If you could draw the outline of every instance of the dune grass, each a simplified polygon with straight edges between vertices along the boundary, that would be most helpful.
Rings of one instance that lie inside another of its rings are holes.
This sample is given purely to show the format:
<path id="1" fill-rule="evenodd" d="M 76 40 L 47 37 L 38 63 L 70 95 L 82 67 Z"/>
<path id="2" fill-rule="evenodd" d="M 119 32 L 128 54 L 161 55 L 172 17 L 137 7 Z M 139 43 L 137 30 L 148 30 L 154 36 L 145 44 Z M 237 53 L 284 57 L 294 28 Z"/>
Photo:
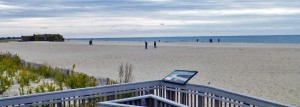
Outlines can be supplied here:
<path id="1" fill-rule="evenodd" d="M 49 66 L 43 65 L 44 66 L 34 67 L 29 65 L 25 67 L 21 65 L 20 61 L 21 61 L 20 57 L 18 55 L 14 55 L 10 53 L 0 53 L 0 93 L 1 95 L 6 91 L 10 89 L 14 83 L 14 78 L 16 81 L 20 86 L 19 91 L 20 95 L 39 93 L 56 91 L 59 90 L 63 90 L 64 87 L 71 88 L 71 89 L 89 87 L 95 86 L 97 85 L 96 78 L 92 76 L 89 76 L 83 73 L 74 73 L 75 65 L 73 65 L 72 73 L 68 74 L 62 73 L 59 69 L 53 68 Z M 50 83 L 44 82 L 36 87 L 33 87 L 29 85 L 32 83 L 39 83 L 41 79 L 46 79 L 44 78 L 49 78 L 55 81 L 53 82 L 55 83 Z"/>

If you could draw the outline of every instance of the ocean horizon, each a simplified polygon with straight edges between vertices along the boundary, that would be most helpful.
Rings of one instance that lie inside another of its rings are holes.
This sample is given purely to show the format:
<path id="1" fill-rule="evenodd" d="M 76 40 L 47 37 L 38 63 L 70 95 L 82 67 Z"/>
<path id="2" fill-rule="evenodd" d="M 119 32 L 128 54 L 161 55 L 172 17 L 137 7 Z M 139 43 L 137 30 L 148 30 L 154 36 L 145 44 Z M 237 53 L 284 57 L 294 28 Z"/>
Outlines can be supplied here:
<path id="1" fill-rule="evenodd" d="M 285 44 L 300 44 L 300 35 L 265 35 L 261 36 L 255 35 L 253 36 L 189 36 L 183 37 L 185 36 L 163 37 L 132 37 L 112 38 L 68 38 L 71 40 L 90 40 L 92 39 L 96 41 L 136 41 L 145 42 L 143 41 L 151 42 L 155 41 L 160 42 L 197 42 L 198 39 L 198 42 L 207 43 L 209 43 L 211 38 L 212 42 L 231 43 L 266 43 Z"/>

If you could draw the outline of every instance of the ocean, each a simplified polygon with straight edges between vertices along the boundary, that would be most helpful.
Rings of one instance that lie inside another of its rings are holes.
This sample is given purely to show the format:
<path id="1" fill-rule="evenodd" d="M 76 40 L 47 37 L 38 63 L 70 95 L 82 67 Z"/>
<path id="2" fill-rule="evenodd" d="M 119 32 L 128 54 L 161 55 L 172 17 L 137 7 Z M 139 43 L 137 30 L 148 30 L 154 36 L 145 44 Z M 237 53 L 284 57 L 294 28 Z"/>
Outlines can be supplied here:
<path id="1" fill-rule="evenodd" d="M 70 38 L 70 40 L 90 40 L 92 39 L 98 41 L 142 41 L 140 42 L 146 41 L 150 42 L 154 41 L 167 42 L 197 42 L 197 38 L 198 40 L 198 42 L 210 42 L 210 38 L 212 41 L 213 42 L 218 42 L 218 38 L 219 40 L 219 42 L 228 43 L 266 43 L 285 44 L 300 44 L 300 35 L 269 35 L 267 36 L 198 36 L 178 37 L 138 37 L 118 38 Z"/>

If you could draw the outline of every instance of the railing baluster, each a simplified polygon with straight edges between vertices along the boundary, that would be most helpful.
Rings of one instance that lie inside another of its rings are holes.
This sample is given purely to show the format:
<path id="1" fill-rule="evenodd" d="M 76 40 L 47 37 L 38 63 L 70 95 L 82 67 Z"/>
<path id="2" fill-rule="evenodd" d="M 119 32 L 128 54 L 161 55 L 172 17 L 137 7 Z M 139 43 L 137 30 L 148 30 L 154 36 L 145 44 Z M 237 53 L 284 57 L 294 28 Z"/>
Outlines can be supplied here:
<path id="1" fill-rule="evenodd" d="M 179 92 L 177 91 L 175 92 L 176 100 L 175 101 L 180 103 L 179 97 L 180 99 L 179 94 Z M 177 87 L 176 90 L 179 90 Z"/>
<path id="2" fill-rule="evenodd" d="M 74 107 L 77 107 L 76 102 L 76 100 L 74 100 L 73 103 L 74 103 Z M 74 98 L 76 98 L 75 96 Z"/>
<path id="3" fill-rule="evenodd" d="M 83 103 L 83 106 L 86 107 L 86 103 L 85 99 L 82 99 Z"/>
<path id="4" fill-rule="evenodd" d="M 165 95 L 165 86 L 161 86 L 162 88 L 161 87 L 162 91 L 162 97 L 165 98 L 166 98 Z"/>
<path id="5" fill-rule="evenodd" d="M 181 96 L 181 100 L 182 104 L 185 104 L 186 106 L 186 93 L 183 93 L 182 91 Z"/>
<path id="6" fill-rule="evenodd" d="M 194 106 L 195 107 L 197 107 L 197 94 L 193 94 L 194 98 L 193 100 Z M 194 91 L 194 93 L 197 93 L 197 91 Z"/>
<path id="7" fill-rule="evenodd" d="M 215 102 L 215 107 L 220 107 L 220 101 L 216 99 L 214 100 Z M 215 97 L 218 97 L 216 94 Z"/>
<path id="8" fill-rule="evenodd" d="M 232 107 L 232 103 L 229 103 L 229 107 Z M 230 98 L 229 101 L 232 101 Z"/>
<path id="9" fill-rule="evenodd" d="M 190 93 L 186 93 L 186 105 L 191 106 L 190 103 Z M 189 92 L 191 90 L 186 90 Z"/>
<path id="10" fill-rule="evenodd" d="M 162 87 L 160 85 L 159 88 L 160 86 L 159 91 L 159 96 L 162 97 Z"/>

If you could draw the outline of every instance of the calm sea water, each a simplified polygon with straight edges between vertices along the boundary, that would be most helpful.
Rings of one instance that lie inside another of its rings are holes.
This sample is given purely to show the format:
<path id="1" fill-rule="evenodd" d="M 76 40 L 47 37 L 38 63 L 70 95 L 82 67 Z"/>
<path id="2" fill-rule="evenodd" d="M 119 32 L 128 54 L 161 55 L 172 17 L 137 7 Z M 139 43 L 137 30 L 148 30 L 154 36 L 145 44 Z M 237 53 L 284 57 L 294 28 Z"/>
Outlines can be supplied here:
<path id="1" fill-rule="evenodd" d="M 275 36 L 205 36 L 181 37 L 139 37 L 119 38 L 74 38 L 70 40 L 88 40 L 92 39 L 98 41 L 143 41 L 141 42 L 146 41 L 152 42 L 151 41 L 170 42 L 196 42 L 198 38 L 198 42 L 209 42 L 209 38 L 210 39 L 214 40 L 212 41 L 217 43 L 219 38 L 220 42 L 233 43 L 276 43 L 283 44 L 281 43 L 288 44 L 300 44 L 300 35 L 277 35 Z"/>

